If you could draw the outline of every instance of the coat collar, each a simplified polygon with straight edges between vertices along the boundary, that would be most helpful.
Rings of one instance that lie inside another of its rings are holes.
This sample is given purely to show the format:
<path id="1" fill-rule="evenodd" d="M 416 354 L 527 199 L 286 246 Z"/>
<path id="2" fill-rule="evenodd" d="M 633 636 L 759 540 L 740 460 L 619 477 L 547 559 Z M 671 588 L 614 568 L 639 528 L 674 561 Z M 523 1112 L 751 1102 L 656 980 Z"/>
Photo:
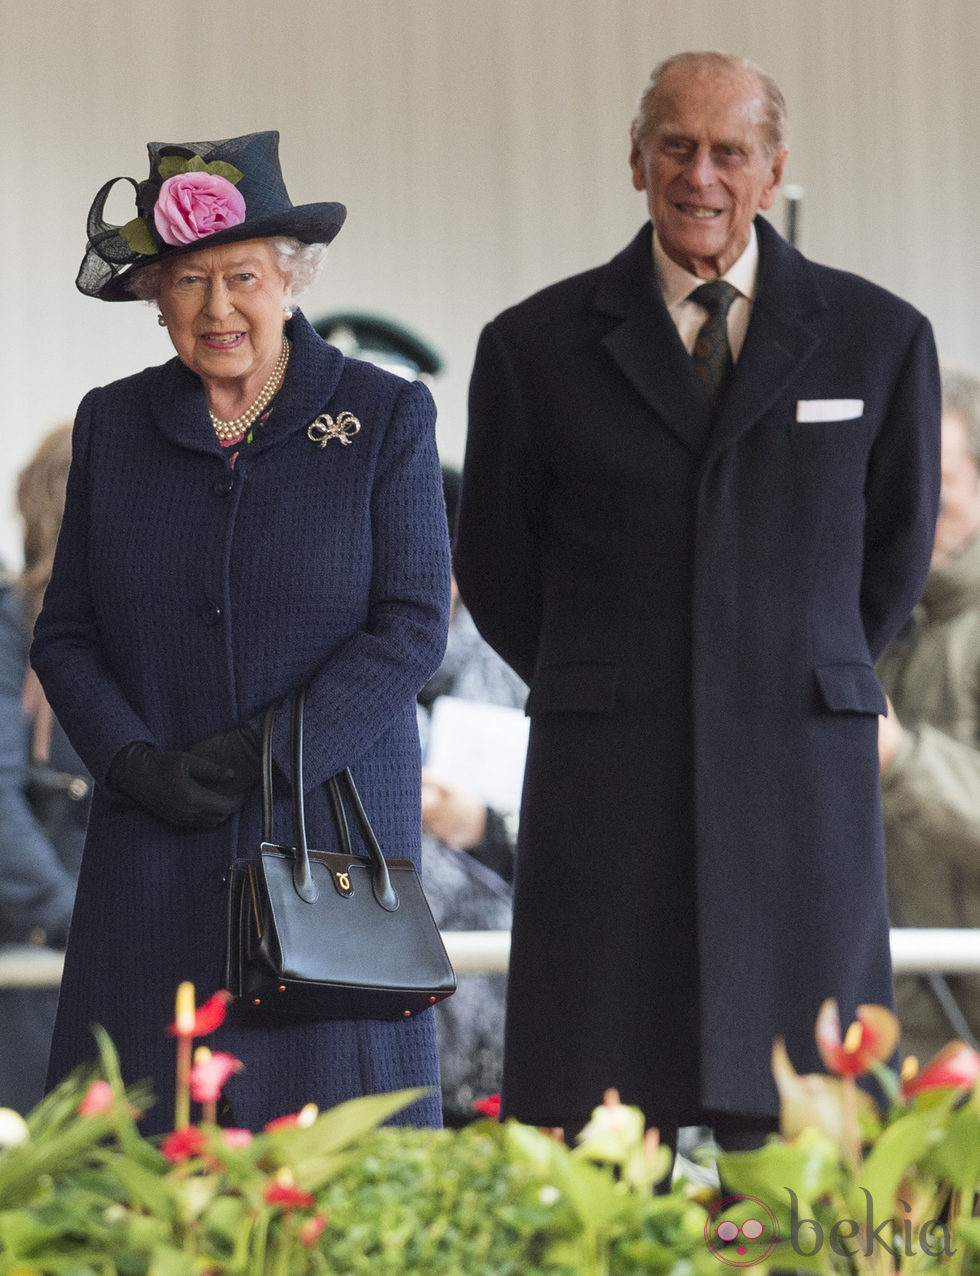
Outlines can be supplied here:
<path id="1" fill-rule="evenodd" d="M 693 365 L 670 318 L 654 276 L 649 223 L 602 272 L 595 300 L 596 308 L 621 320 L 601 341 L 627 378 L 684 444 L 708 459 L 730 445 L 754 424 L 818 347 L 819 335 L 814 318 L 826 305 L 810 264 L 762 218 L 755 219 L 760 251 L 758 286 L 745 342 L 718 420 L 712 428 L 711 410 L 694 374 Z"/>
<path id="2" fill-rule="evenodd" d="M 307 426 L 325 409 L 339 382 L 345 360 L 339 350 L 323 341 L 298 309 L 286 328 L 293 345 L 284 383 L 273 402 L 272 410 L 265 424 L 258 429 L 248 450 L 253 455 L 275 445 L 298 430 Z M 150 410 L 156 425 L 166 437 L 179 446 L 195 451 L 218 455 L 223 454 L 212 428 L 200 379 L 175 357 L 157 369 L 152 383 Z"/>

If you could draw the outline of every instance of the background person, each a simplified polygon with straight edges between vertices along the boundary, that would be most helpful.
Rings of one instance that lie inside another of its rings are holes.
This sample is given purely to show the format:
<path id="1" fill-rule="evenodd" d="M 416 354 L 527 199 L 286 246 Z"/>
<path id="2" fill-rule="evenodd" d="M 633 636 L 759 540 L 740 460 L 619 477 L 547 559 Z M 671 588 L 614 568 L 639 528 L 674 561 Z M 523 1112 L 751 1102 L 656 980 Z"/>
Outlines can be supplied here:
<path id="1" fill-rule="evenodd" d="M 18 477 L 17 503 L 24 534 L 24 570 L 14 582 L 0 585 L 0 951 L 10 945 L 62 950 L 67 938 L 90 801 L 91 780 L 53 715 L 27 659 L 30 637 L 48 581 L 62 517 L 71 451 L 71 424 L 52 429 Z M 41 1099 L 58 995 L 57 986 L 0 987 L 0 1105 L 26 1113 Z"/>
<path id="2" fill-rule="evenodd" d="M 889 894 L 895 925 L 927 927 L 980 927 L 980 378 L 971 372 L 945 367 L 942 376 L 942 486 L 932 565 L 923 595 L 912 622 L 877 662 L 879 675 L 891 701 L 889 713 L 878 722 Z M 907 974 L 896 979 L 896 1006 L 902 1026 L 902 1048 L 925 1061 L 953 1037 L 980 1033 L 980 979 L 975 974 L 947 977 Z"/>
<path id="3" fill-rule="evenodd" d="M 87 395 L 78 412 L 63 529 L 31 656 L 53 707 L 97 781 L 51 1055 L 51 1083 L 94 1054 L 89 1023 L 102 1022 L 119 1047 L 124 1077 L 151 1077 L 162 1102 L 145 1118 L 148 1132 L 169 1127 L 173 1052 L 165 1034 L 179 981 L 191 980 L 203 997 L 224 985 L 227 871 L 232 859 L 257 856 L 261 833 L 257 736 L 265 709 L 305 686 L 306 819 L 311 846 L 337 844 L 325 780 L 349 764 L 381 844 L 390 855 L 420 858 L 419 746 L 414 697 L 444 653 L 450 563 L 430 395 L 425 388 L 346 357 L 320 339 L 293 304 L 295 290 L 310 280 L 345 216 L 339 203 L 292 206 L 279 171 L 277 133 L 267 132 L 213 142 L 149 145 L 150 177 L 137 186 L 137 219 L 119 229 L 102 221 L 110 183 L 96 196 L 78 287 L 103 301 L 154 298 L 178 357 Z M 236 1006 L 210 1043 L 241 1058 L 246 1070 L 227 1086 L 230 1120 L 253 1129 L 310 1101 L 324 1108 L 359 1094 L 439 1085 L 433 1016 L 391 1023 L 294 1021 Z M 289 772 L 289 712 L 278 715 L 272 749 L 279 774 Z M 438 1125 L 439 1098 L 433 1093 L 396 1120 Z M 275 801 L 278 826 L 291 825 L 285 784 Z"/>
<path id="4" fill-rule="evenodd" d="M 786 161 L 783 96 L 770 78 L 743 60 L 712 52 L 673 57 L 654 71 L 632 126 L 630 160 L 634 188 L 645 193 L 651 220 L 611 263 L 552 286 L 500 315 L 482 333 L 475 364 L 455 568 L 462 594 L 484 636 L 530 685 L 531 730 L 518 846 L 502 1111 L 538 1125 L 579 1129 L 609 1085 L 663 1129 L 708 1123 L 727 1147 L 754 1143 L 777 1124 L 778 1102 L 769 1067 L 773 1038 L 780 1034 L 800 1071 L 820 1070 L 812 1028 L 821 1001 L 836 996 L 845 1022 L 859 1003 L 892 1001 L 876 736 L 885 700 L 871 664 L 918 600 L 928 567 L 938 492 L 938 373 L 930 324 L 906 303 L 856 276 L 809 263 L 756 214 L 774 205 Z"/>

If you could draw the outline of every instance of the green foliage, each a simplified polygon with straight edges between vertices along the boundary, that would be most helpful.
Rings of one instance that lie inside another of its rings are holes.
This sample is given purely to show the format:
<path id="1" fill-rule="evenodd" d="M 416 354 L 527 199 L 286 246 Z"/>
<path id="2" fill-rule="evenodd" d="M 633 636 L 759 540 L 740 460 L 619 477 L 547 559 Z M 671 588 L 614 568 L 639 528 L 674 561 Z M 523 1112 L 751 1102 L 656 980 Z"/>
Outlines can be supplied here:
<path id="1" fill-rule="evenodd" d="M 358 1099 L 305 1121 L 264 1132 L 241 1144 L 205 1123 L 181 1132 L 191 1139 L 181 1147 L 140 1136 L 138 1114 L 151 1100 L 145 1087 L 124 1088 L 111 1042 L 99 1033 L 102 1070 L 84 1069 L 45 1099 L 29 1118 L 25 1140 L 0 1152 L 0 1276 L 301 1276 L 305 1273 L 343 1273 L 508 1276 L 625 1276 L 640 1271 L 701 1276 L 717 1269 L 703 1242 L 704 1209 L 682 1190 L 656 1197 L 650 1187 L 666 1166 L 659 1154 L 645 1151 L 640 1114 L 615 1104 L 597 1111 L 607 1114 L 575 1151 L 527 1126 L 481 1122 L 459 1132 L 386 1127 L 380 1124 L 419 1097 L 418 1090 Z M 103 1078 L 102 1101 L 88 1116 L 78 1111 L 94 1082 Z"/>
<path id="2" fill-rule="evenodd" d="M 761 1149 L 717 1158 L 726 1198 L 676 1178 L 669 1193 L 654 1193 L 668 1163 L 636 1112 L 610 1092 L 572 1148 L 527 1125 L 481 1122 L 457 1132 L 384 1126 L 383 1122 L 419 1097 L 419 1090 L 362 1098 L 317 1115 L 315 1109 L 253 1137 L 238 1137 L 204 1121 L 160 1142 L 139 1134 L 139 1114 L 152 1101 L 145 1086 L 124 1087 L 112 1043 L 98 1031 L 101 1067 L 83 1069 L 42 1102 L 25 1123 L 0 1113 L 0 1272 L 0 1276 L 357 1276 L 719 1276 L 728 1260 L 716 1231 L 723 1219 L 743 1226 L 763 1202 L 779 1233 L 756 1241 L 733 1266 L 853 1276 L 980 1276 L 980 1221 L 973 1209 L 980 1182 L 980 1095 L 974 1082 L 937 1079 L 905 1095 L 898 1081 L 888 1087 L 890 1110 L 869 1121 L 847 1089 L 853 1078 L 828 1088 L 782 1072 L 792 1089 L 794 1136 L 773 1138 Z M 980 1076 L 980 1056 L 966 1061 Z"/>

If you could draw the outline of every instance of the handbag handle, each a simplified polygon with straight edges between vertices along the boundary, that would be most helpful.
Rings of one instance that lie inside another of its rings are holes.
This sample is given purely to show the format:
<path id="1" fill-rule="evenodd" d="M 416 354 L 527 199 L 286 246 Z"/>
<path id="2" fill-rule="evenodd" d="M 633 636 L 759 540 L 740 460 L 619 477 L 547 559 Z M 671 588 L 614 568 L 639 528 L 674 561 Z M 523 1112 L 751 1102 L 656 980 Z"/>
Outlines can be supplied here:
<path id="1" fill-rule="evenodd" d="M 398 910 L 399 900 L 391 881 L 387 863 L 367 816 L 349 768 L 345 768 L 338 776 L 331 776 L 327 783 L 329 795 L 337 824 L 340 850 L 345 857 L 353 855 L 341 784 L 343 782 L 371 864 L 373 893 L 380 906 L 391 912 Z M 303 715 L 306 690 L 301 688 L 294 696 L 291 723 L 292 806 L 296 845 L 293 872 L 294 889 L 305 902 L 314 903 L 318 896 L 318 889 L 312 875 L 305 823 L 305 798 L 303 772 Z M 263 809 L 263 841 L 273 843 L 272 758 L 272 728 L 279 704 L 272 704 L 266 711 L 263 722 L 262 749 Z"/>

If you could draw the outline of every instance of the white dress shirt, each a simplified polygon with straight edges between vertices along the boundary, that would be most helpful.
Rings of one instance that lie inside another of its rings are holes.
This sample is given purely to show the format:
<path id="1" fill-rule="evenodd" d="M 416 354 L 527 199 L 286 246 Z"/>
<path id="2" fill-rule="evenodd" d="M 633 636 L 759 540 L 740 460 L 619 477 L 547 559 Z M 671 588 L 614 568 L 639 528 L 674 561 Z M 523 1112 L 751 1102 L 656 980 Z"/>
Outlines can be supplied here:
<path id="1" fill-rule="evenodd" d="M 667 256 L 654 229 L 653 236 L 653 255 L 656 277 L 670 315 L 689 354 L 693 352 L 698 332 L 708 316 L 706 308 L 689 299 L 689 294 L 706 281 L 690 273 Z M 727 316 L 727 331 L 733 362 L 737 362 L 745 338 L 756 288 L 759 254 L 756 232 L 753 224 L 747 247 L 722 278 L 739 290 L 740 295 L 732 304 Z"/>

